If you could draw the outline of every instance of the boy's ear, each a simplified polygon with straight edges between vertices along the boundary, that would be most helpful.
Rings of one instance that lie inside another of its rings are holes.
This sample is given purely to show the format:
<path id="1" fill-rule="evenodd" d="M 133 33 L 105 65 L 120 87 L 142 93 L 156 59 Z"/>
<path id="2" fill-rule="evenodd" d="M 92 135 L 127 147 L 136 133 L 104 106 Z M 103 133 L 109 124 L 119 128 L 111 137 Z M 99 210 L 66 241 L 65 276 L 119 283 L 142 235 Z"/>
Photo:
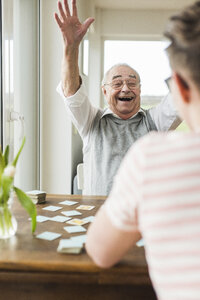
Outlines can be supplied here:
<path id="1" fill-rule="evenodd" d="M 190 101 L 190 88 L 188 84 L 182 76 L 175 72 L 173 73 L 173 77 L 178 88 L 183 100 L 185 103 L 189 103 Z"/>

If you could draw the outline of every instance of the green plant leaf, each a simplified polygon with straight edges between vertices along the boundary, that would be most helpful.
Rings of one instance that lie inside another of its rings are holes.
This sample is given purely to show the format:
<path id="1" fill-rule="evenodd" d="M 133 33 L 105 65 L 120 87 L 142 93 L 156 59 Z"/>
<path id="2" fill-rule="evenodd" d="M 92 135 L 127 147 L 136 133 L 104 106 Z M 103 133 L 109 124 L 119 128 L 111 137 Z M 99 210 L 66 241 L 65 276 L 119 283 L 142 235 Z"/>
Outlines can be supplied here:
<path id="1" fill-rule="evenodd" d="M 2 175 L 5 165 L 4 158 L 2 153 L 0 150 L 0 175 Z"/>
<path id="2" fill-rule="evenodd" d="M 25 136 L 22 141 L 21 147 L 20 148 L 13 162 L 12 163 L 13 166 L 16 166 L 19 156 L 24 146 L 26 138 L 25 140 Z"/>
<path id="3" fill-rule="evenodd" d="M 13 178 L 11 177 L 6 176 L 2 175 L 1 180 L 1 184 L 2 188 L 0 192 L 1 192 L 0 195 L 0 199 L 2 199 L 2 202 L 6 203 L 9 198 L 11 189 L 13 182 Z"/>
<path id="4" fill-rule="evenodd" d="M 7 166 L 9 157 L 9 145 L 7 145 L 5 150 L 4 153 L 3 157 L 4 159 L 5 166 Z"/>
<path id="5" fill-rule="evenodd" d="M 17 196 L 17 197 L 21 204 L 27 211 L 31 218 L 32 222 L 32 232 L 34 232 L 36 228 L 36 214 L 37 216 L 35 204 L 32 201 L 28 195 L 26 195 L 23 191 L 16 187 L 13 187 L 14 190 Z"/>

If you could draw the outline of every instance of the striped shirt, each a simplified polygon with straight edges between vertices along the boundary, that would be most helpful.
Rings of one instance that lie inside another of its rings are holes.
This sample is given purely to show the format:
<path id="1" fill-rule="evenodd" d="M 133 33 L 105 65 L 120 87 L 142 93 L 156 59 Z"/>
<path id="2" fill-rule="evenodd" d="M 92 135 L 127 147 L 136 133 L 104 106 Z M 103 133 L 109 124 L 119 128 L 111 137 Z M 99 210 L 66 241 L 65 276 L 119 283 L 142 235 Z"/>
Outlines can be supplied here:
<path id="1" fill-rule="evenodd" d="M 143 237 L 145 245 L 145 253 L 149 268 L 150 276 L 159 300 L 200 300 L 200 134 L 194 133 L 181 133 L 175 132 L 167 133 L 155 133 L 153 132 L 144 137 L 131 148 L 123 161 L 114 181 L 114 185 L 108 199 L 105 204 L 106 211 L 113 225 L 122 230 L 130 231 L 139 230 Z"/>

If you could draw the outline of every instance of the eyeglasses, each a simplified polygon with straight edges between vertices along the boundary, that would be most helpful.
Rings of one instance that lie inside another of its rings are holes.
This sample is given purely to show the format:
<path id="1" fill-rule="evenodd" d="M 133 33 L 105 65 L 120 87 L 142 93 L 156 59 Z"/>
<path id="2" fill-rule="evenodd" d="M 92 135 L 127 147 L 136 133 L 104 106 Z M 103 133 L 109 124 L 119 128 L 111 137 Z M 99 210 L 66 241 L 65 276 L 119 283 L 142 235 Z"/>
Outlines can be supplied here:
<path id="1" fill-rule="evenodd" d="M 112 82 L 105 84 L 104 85 L 104 86 L 107 85 L 111 86 L 113 89 L 118 90 L 122 89 L 125 83 L 129 89 L 132 90 L 136 90 L 140 85 L 141 84 L 137 83 L 133 80 L 113 80 Z"/>
<path id="2" fill-rule="evenodd" d="M 171 85 L 170 87 L 171 84 L 172 76 L 168 77 L 165 81 L 165 82 L 169 90 L 170 92 L 171 90 Z"/>

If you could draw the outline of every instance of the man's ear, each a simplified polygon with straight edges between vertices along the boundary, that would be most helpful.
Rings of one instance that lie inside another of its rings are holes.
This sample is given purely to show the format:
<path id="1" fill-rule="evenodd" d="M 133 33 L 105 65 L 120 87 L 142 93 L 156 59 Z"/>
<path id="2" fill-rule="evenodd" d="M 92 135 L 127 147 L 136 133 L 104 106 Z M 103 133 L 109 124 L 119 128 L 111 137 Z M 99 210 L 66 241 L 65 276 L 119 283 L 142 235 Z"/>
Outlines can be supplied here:
<path id="1" fill-rule="evenodd" d="M 182 97 L 182 98 L 185 103 L 189 103 L 190 101 L 190 88 L 188 84 L 182 76 L 175 72 L 174 71 L 173 76 L 174 80 Z"/>
<path id="2" fill-rule="evenodd" d="M 104 96 L 106 96 L 107 92 L 105 87 L 103 85 L 102 87 L 102 91 Z"/>

